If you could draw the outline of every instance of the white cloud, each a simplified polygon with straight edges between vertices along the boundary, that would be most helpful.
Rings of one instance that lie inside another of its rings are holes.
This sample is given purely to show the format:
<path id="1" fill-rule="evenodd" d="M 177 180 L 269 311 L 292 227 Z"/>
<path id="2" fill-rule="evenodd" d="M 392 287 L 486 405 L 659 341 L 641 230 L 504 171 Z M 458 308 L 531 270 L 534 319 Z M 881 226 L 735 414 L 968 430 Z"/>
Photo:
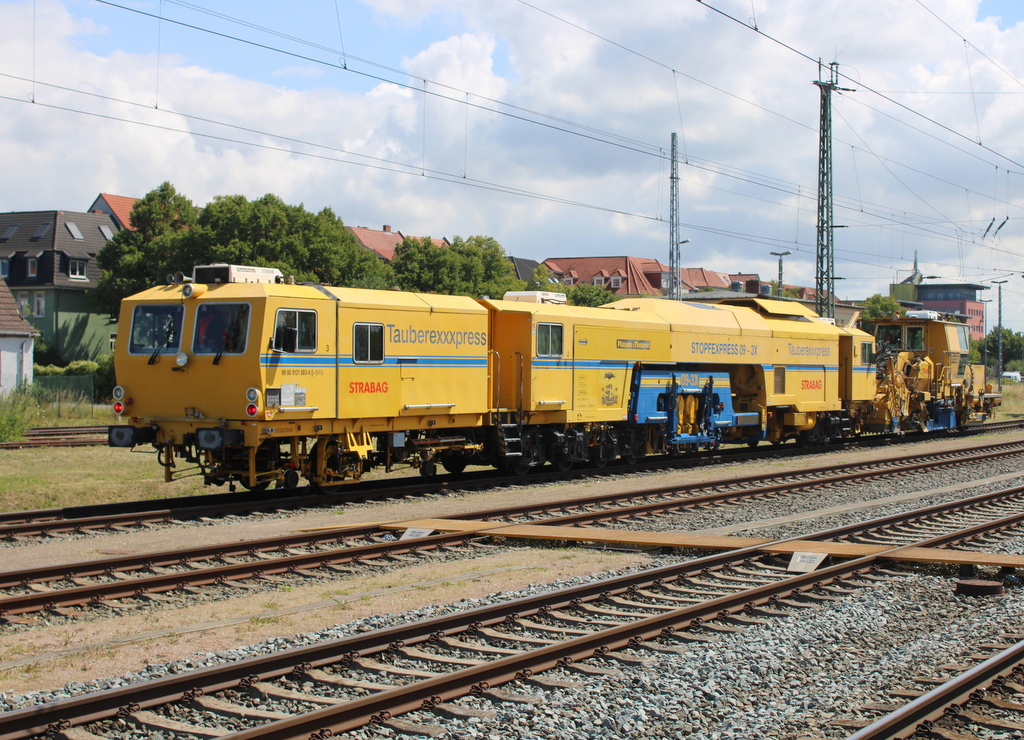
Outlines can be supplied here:
<path id="1" fill-rule="evenodd" d="M 537 2 L 548 15 L 524 4 L 468 0 L 381 0 L 366 4 L 375 16 L 369 26 L 343 29 L 373 61 L 405 70 L 404 75 L 353 60 L 345 72 L 165 26 L 158 54 L 155 22 L 95 5 L 41 0 L 0 3 L 5 23 L 0 56 L 0 162 L 20 177 L 0 181 L 0 209 L 85 208 L 100 191 L 140 196 L 166 179 L 199 203 L 219 194 L 271 192 L 315 210 L 328 205 L 350 224 L 392 226 L 420 236 L 491 235 L 519 256 L 629 253 L 667 260 L 668 167 L 664 159 L 671 131 L 680 131 L 686 163 L 680 165 L 682 221 L 693 226 L 688 254 L 705 267 L 775 273 L 770 251 L 787 248 L 786 278 L 813 284 L 819 100 L 815 59 L 840 60 L 843 86 L 858 89 L 833 98 L 836 222 L 837 274 L 844 274 L 843 296 L 876 293 L 918 254 L 927 273 L 980 281 L 1000 268 L 1020 270 L 1024 214 L 1024 143 L 1019 139 L 1024 105 L 1024 23 L 1004 29 L 977 17 L 978 0 L 932 0 L 926 5 L 957 30 L 955 34 L 917 5 L 894 0 L 753 3 L 758 29 L 811 56 L 808 60 L 697 3 Z M 307 9 L 290 6 L 288 21 L 307 28 L 336 27 L 333 8 L 322 18 L 302 18 Z M 496 192 L 480 183 L 587 204 L 586 208 Z M 1012 217 L 997 238 L 981 236 L 991 218 Z M 734 2 L 711 3 L 747 22 L 752 10 Z M 343 20 L 361 17 L 353 5 L 344 9 Z M 232 13 L 245 17 L 248 4 L 237 2 Z M 962 38 L 999 63 L 1003 72 Z"/>

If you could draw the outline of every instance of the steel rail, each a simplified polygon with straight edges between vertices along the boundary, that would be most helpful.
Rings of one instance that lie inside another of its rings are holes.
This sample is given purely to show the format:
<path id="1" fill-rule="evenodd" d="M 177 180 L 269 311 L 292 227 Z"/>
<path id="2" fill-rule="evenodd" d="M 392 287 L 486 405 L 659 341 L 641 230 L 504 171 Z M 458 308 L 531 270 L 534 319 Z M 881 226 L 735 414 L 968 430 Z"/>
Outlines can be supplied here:
<path id="1" fill-rule="evenodd" d="M 123 519 L 115 523 L 123 524 L 189 516 L 213 516 L 244 511 L 299 507 L 305 505 L 324 505 L 353 500 L 372 500 L 400 495 L 420 495 L 436 492 L 449 492 L 454 485 L 460 487 L 515 485 L 524 482 L 521 476 L 495 476 L 494 470 L 417 480 L 413 483 L 375 480 L 349 484 L 338 494 L 300 494 L 306 487 L 284 497 L 275 491 L 199 495 L 187 497 L 0 513 L 0 539 L 39 534 L 43 528 L 49 533 L 91 528 L 93 522 L 34 528 L 28 522 L 63 522 L 68 519 L 79 520 L 90 517 L 109 520 L 127 513 L 153 512 L 153 518 Z M 631 465 L 624 463 L 598 468 L 567 471 L 532 470 L 527 480 L 532 483 L 548 480 L 568 480 L 595 475 L 614 474 L 622 470 L 637 471 L 653 471 L 704 466 L 723 459 L 734 461 L 783 455 L 794 456 L 808 451 L 792 445 L 760 449 L 760 453 L 740 449 L 693 454 L 680 458 L 663 458 L 642 460 Z M 1024 427 L 1024 419 L 965 428 L 958 433 L 968 434 Z M 887 437 L 857 438 L 856 444 L 887 445 L 894 441 Z M 934 440 L 935 434 L 918 436 L 909 435 L 898 438 L 909 442 Z M 811 452 L 840 450 L 839 444 L 810 451 Z M 1014 443 L 1010 442 L 988 445 L 992 447 Z M 843 445 L 850 446 L 854 441 L 844 441 Z M 184 511 L 195 504 L 193 512 Z M 244 495 L 244 501 L 237 500 Z"/>
<path id="2" fill-rule="evenodd" d="M 760 555 L 760 547 L 750 547 L 544 594 L 539 594 L 360 635 L 330 641 L 94 693 L 0 715 L 0 740 L 16 740 L 89 722 L 230 688 L 250 686 L 257 682 L 465 632 L 640 589 L 698 575 L 707 570 L 717 570 Z M 665 613 L 533 651 L 482 666 L 464 669 L 379 695 L 320 710 L 230 735 L 231 740 L 308 738 L 327 729 L 334 733 L 400 712 L 436 704 L 438 699 L 452 698 L 532 674 L 537 671 L 630 646 L 718 618 L 722 618 L 863 574 L 866 570 L 909 547 L 938 547 L 978 534 L 1022 523 L 1024 511 L 1013 515 L 821 569 Z M 903 514 L 903 522 L 919 518 L 918 511 Z M 775 545 L 805 539 L 796 537 L 776 541 Z M 865 530 L 876 526 L 876 519 L 863 524 Z M 828 537 L 830 530 L 814 534 L 819 539 Z"/>
<path id="3" fill-rule="evenodd" d="M 198 568 L 171 574 L 124 578 L 105 584 L 95 584 L 0 597 L 0 616 L 24 614 L 43 610 L 163 592 L 190 585 L 196 586 L 335 565 L 408 552 L 408 547 L 393 541 L 299 555 L 288 555 L 254 562 Z M 0 588 L 8 589 L 63 579 L 105 576 L 110 578 L 136 570 L 180 565 L 345 540 L 382 536 L 392 531 L 375 525 L 359 525 L 340 529 L 152 553 L 123 556 L 0 572 Z M 758 498 L 819 486 L 909 472 L 951 463 L 946 455 L 940 455 L 927 462 L 875 470 L 871 468 L 826 479 L 814 479 L 686 497 L 671 501 L 661 500 L 596 512 L 591 511 L 550 517 L 532 523 L 559 526 L 592 524 L 746 498 Z M 693 487 L 666 486 L 625 494 L 610 494 L 564 502 L 560 505 L 540 504 L 455 515 L 458 519 L 493 521 L 512 515 L 533 516 L 559 508 L 578 508 L 646 497 L 662 497 L 688 491 Z M 479 531 L 445 534 L 441 540 L 429 537 L 417 538 L 417 549 L 455 546 L 480 535 Z M 971 464 L 1007 454 L 1018 454 L 1024 449 L 1000 453 L 992 452 L 953 460 L 954 464 Z M 804 472 L 805 477 L 842 470 L 845 466 L 827 466 Z M 762 479 L 766 476 L 750 476 L 751 480 Z"/>
<path id="4" fill-rule="evenodd" d="M 289 555 L 243 563 L 210 566 L 168 574 L 123 578 L 109 582 L 0 597 L 0 617 L 10 616 L 122 598 L 135 598 L 189 586 L 200 586 L 386 557 L 413 551 L 456 546 L 487 533 L 482 529 L 416 538 L 414 547 L 397 541 L 351 546 L 312 553 Z M 0 572 L 0 588 L 10 589 L 53 580 L 126 574 L 133 570 L 181 565 L 342 540 L 382 536 L 392 531 L 376 525 L 359 525 L 340 529 L 144 554 L 123 556 L 4 572 Z M 608 510 L 549 517 L 533 522 L 553 526 L 579 526 L 746 498 L 758 498 L 817 486 L 916 471 L 926 467 L 950 463 L 945 457 L 930 462 L 843 474 L 829 479 L 816 479 L 682 498 L 675 501 L 662 500 Z M 545 504 L 463 514 L 454 518 L 493 522 L 513 511 L 531 515 L 558 507 Z M 635 493 L 611 494 L 566 503 L 574 508 L 640 497 Z M 671 486 L 642 491 L 644 496 L 663 496 L 681 490 Z M 984 461 L 1000 454 L 991 452 L 968 459 L 956 458 L 956 464 Z M 981 503 L 1005 491 L 969 498 Z M 815 473 L 831 472 L 844 466 L 826 466 Z M 942 504 L 932 508 L 942 511 Z"/>
<path id="5" fill-rule="evenodd" d="M 1024 661 L 1024 641 L 1021 641 L 962 674 L 915 699 L 906 705 L 849 736 L 846 740 L 893 740 L 909 738 L 916 734 L 919 729 L 931 729 L 931 725 L 959 705 L 967 702 L 975 692 L 986 689 L 1000 679 L 1008 675 Z"/>

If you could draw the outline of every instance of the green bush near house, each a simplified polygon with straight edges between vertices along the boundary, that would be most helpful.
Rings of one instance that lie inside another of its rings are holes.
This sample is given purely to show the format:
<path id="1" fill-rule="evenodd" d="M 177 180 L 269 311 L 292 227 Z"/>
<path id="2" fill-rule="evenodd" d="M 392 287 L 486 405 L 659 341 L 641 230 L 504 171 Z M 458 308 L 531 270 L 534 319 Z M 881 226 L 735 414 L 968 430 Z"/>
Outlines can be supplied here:
<path id="1" fill-rule="evenodd" d="M 27 411 L 30 397 L 26 391 L 22 390 L 0 395 L 0 442 L 15 441 L 23 439 L 26 428 Z"/>

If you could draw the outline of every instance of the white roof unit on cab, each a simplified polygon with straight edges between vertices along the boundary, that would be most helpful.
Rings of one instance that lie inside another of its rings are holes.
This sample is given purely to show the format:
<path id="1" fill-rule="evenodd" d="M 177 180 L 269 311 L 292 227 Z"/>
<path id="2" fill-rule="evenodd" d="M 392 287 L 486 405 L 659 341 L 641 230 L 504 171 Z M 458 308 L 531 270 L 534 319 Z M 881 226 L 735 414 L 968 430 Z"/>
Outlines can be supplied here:
<path id="1" fill-rule="evenodd" d="M 561 305 L 565 305 L 567 301 L 565 293 L 560 293 L 545 291 L 508 291 L 504 295 L 502 300 L 518 302 L 543 303 Z"/>
<path id="2" fill-rule="evenodd" d="M 913 310 L 911 311 L 907 311 L 905 315 L 908 318 L 920 319 L 939 320 L 940 316 L 939 312 L 931 310 Z"/>
<path id="3" fill-rule="evenodd" d="M 225 264 L 194 266 L 193 281 L 202 284 L 235 283 L 271 283 L 280 282 L 283 274 L 276 268 L 231 265 Z"/>

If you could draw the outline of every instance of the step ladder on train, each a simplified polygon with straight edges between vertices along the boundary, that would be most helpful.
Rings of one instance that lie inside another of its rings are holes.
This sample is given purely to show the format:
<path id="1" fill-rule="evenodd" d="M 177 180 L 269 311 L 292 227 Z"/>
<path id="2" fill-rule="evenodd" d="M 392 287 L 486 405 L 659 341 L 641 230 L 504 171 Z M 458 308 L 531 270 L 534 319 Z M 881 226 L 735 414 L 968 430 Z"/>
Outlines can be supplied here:
<path id="1" fill-rule="evenodd" d="M 522 418 L 520 412 L 507 409 L 500 409 L 492 412 L 492 423 L 496 431 L 499 454 L 503 457 L 521 457 L 524 453 L 522 437 Z"/>

